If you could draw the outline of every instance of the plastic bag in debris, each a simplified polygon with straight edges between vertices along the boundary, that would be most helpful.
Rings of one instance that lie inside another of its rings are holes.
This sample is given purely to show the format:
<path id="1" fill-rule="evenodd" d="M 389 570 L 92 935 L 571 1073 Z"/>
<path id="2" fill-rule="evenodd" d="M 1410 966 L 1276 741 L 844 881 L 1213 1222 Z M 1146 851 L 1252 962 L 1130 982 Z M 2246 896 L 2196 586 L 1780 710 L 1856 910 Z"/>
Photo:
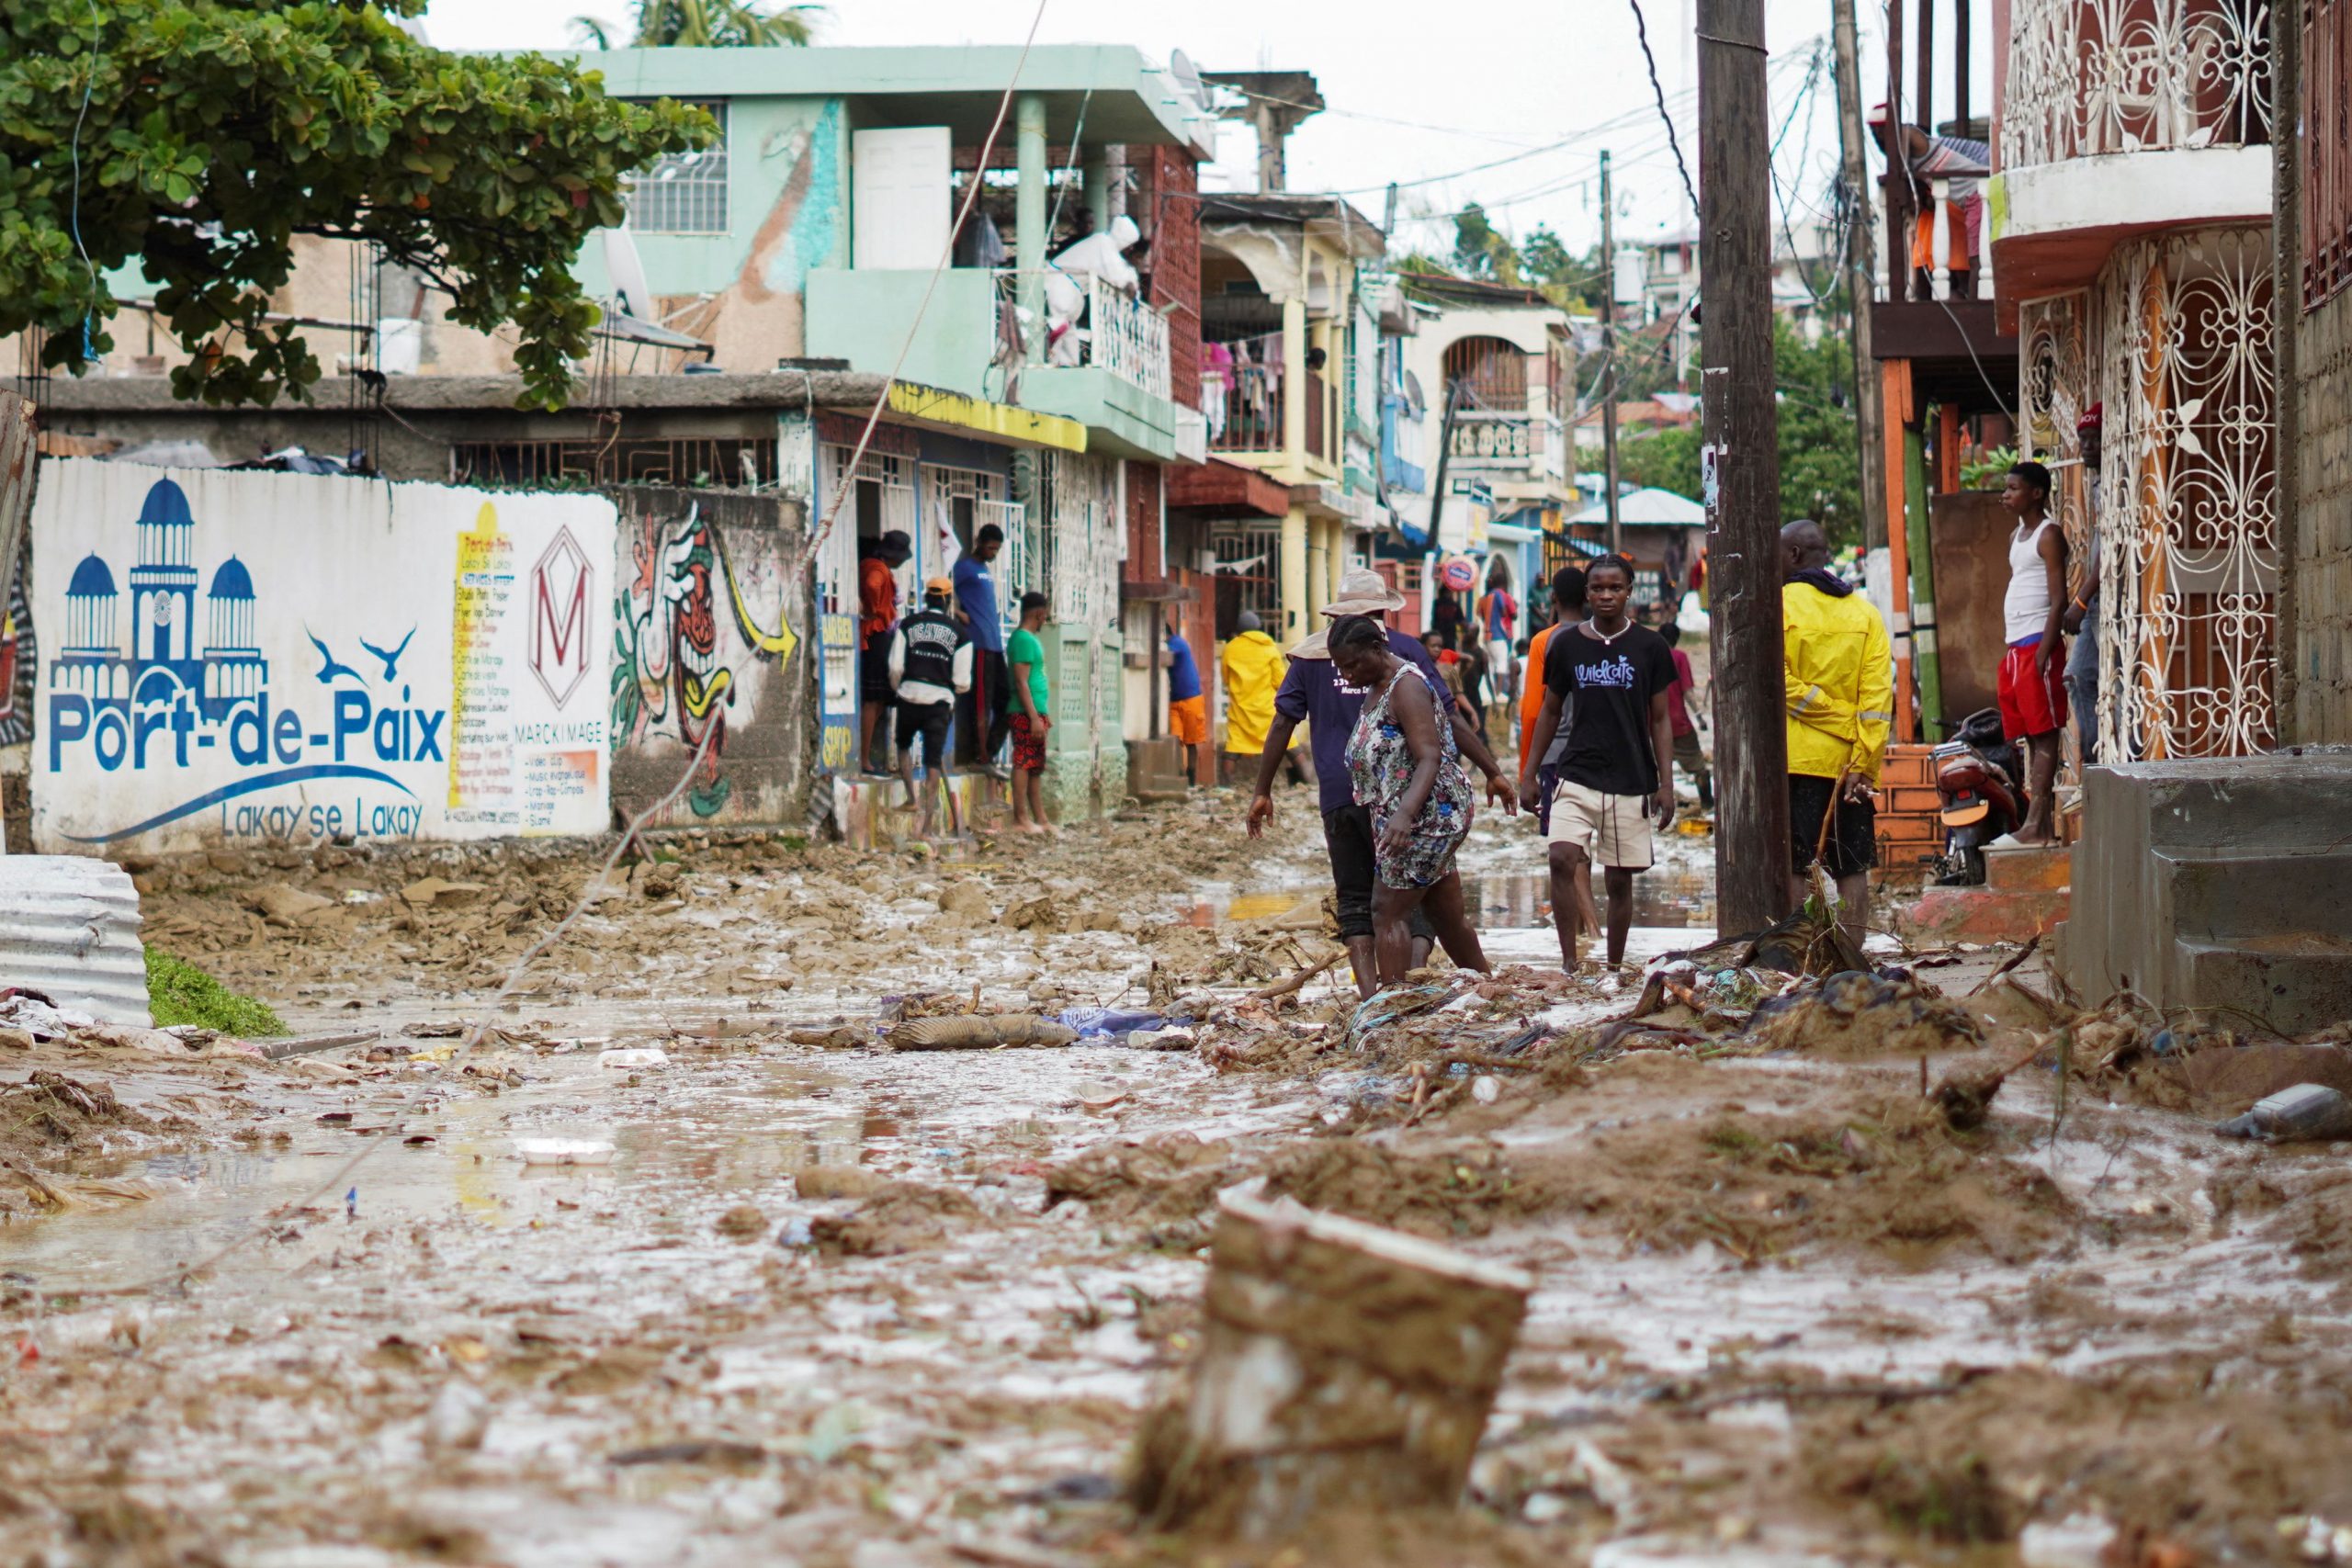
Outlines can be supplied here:
<path id="1" fill-rule="evenodd" d="M 2352 1138 L 2352 1100 L 2337 1090 L 2319 1084 L 2304 1083 L 2278 1091 L 2259 1101 L 2245 1113 L 2218 1125 L 2214 1131 L 2222 1135 L 2276 1142 L 2293 1141 L 2328 1141 Z"/>
<path id="2" fill-rule="evenodd" d="M 1144 1010 L 1129 1010 L 1087 1006 L 1067 1009 L 1058 1015 L 1058 1022 L 1075 1031 L 1080 1038 L 1090 1038 L 1186 1025 L 1193 1021 L 1188 1019 L 1170 1019 L 1158 1012 Z"/>
<path id="3" fill-rule="evenodd" d="M 1359 1003 L 1350 1017 L 1347 1032 L 1349 1049 L 1359 1049 L 1373 1032 L 1408 1017 L 1441 1007 L 1455 996 L 1456 987 L 1442 982 L 1412 986 L 1400 986 L 1385 988 Z"/>

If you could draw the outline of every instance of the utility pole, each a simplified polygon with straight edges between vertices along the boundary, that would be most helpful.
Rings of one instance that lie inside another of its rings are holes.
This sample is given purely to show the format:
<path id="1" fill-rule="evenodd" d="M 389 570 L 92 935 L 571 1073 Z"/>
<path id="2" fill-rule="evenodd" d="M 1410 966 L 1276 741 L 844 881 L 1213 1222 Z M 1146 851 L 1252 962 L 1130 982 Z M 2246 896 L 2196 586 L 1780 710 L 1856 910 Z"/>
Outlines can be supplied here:
<path id="1" fill-rule="evenodd" d="M 1872 352 L 1873 249 L 1863 114 L 1859 72 L 1855 0 L 1833 0 L 1833 40 L 1844 182 L 1854 208 L 1849 215 L 1846 263 L 1850 315 L 1849 336 L 1853 351 L 1860 489 L 1863 515 L 1862 537 L 1866 550 L 1886 547 L 1885 480 L 1881 428 L 1883 412 L 1878 369 Z"/>
<path id="2" fill-rule="evenodd" d="M 1601 243 L 1603 283 L 1600 320 L 1604 362 L 1601 387 L 1605 477 L 1605 503 L 1609 548 L 1612 554 L 1623 554 L 1623 533 L 1620 508 L 1617 389 L 1617 350 L 1615 326 L 1615 255 L 1613 244 L 1613 204 L 1610 152 L 1600 153 L 1600 194 L 1601 208 Z"/>
<path id="3" fill-rule="evenodd" d="M 1787 908 L 1791 844 L 1784 709 L 1778 462 L 1773 340 L 1769 110 L 1764 0 L 1698 0 L 1700 223 L 1705 307 L 1702 322 L 1702 492 L 1707 516 L 1719 802 L 1714 836 L 1718 930 L 1726 934 L 1757 931 L 1780 918 Z"/>

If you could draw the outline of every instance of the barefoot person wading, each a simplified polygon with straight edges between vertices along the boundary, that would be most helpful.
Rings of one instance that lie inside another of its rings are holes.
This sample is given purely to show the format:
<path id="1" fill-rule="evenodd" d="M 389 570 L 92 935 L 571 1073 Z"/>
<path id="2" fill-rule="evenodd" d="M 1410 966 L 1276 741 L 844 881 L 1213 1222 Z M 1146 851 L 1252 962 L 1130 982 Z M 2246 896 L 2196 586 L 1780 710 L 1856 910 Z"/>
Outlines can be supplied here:
<path id="1" fill-rule="evenodd" d="M 1489 968 L 1466 915 L 1455 855 L 1472 823 L 1474 795 L 1454 741 L 1443 689 L 1390 650 L 1385 627 L 1369 616 L 1348 615 L 1334 623 L 1328 636 L 1331 659 L 1341 678 L 1368 693 L 1344 751 L 1356 799 L 1369 808 L 1374 830 L 1375 879 L 1372 907 L 1378 978 L 1383 987 L 1400 983 L 1412 964 L 1408 915 L 1420 908 L 1449 955 L 1462 967 L 1484 972 Z"/>
<path id="2" fill-rule="evenodd" d="M 1677 675 L 1666 640 L 1627 616 L 1634 570 L 1622 557 L 1605 556 L 1592 562 L 1587 572 L 1588 621 L 1557 632 L 1545 647 L 1544 701 L 1522 762 L 1521 792 L 1536 788 L 1534 771 L 1524 760 L 1544 756 L 1559 726 L 1564 706 L 1573 705 L 1567 743 L 1561 755 L 1548 834 L 1552 896 L 1564 966 L 1573 970 L 1577 961 L 1577 873 L 1592 860 L 1605 867 L 1607 952 L 1611 964 L 1623 962 L 1632 915 L 1633 875 L 1652 864 L 1651 813 L 1661 830 L 1672 823 L 1675 807 L 1670 771 L 1672 742 L 1668 700 Z"/>
<path id="3" fill-rule="evenodd" d="M 1274 817 L 1273 784 L 1296 726 L 1308 721 L 1327 851 L 1332 872 L 1339 927 L 1361 996 L 1370 997 L 1378 987 L 1373 904 L 1375 889 L 1375 850 L 1369 811 L 1354 795 L 1344 751 L 1369 692 L 1347 680 L 1332 663 L 1326 629 L 1300 641 L 1290 651 L 1290 662 L 1275 697 L 1273 716 L 1261 751 L 1256 787 L 1247 813 L 1247 834 L 1257 839 Z M 1407 601 L 1373 570 L 1358 570 L 1343 575 L 1337 597 L 1321 613 L 1333 621 L 1344 615 L 1379 616 L 1403 608 Z M 1485 775 L 1487 798 L 1515 815 L 1518 800 L 1481 737 L 1456 708 L 1448 715 L 1458 750 Z M 1386 632 L 1390 652 L 1421 669 L 1436 689 L 1438 673 L 1419 641 L 1401 631 Z M 1414 964 L 1424 959 L 1434 938 L 1424 908 L 1416 904 L 1408 915 Z"/>

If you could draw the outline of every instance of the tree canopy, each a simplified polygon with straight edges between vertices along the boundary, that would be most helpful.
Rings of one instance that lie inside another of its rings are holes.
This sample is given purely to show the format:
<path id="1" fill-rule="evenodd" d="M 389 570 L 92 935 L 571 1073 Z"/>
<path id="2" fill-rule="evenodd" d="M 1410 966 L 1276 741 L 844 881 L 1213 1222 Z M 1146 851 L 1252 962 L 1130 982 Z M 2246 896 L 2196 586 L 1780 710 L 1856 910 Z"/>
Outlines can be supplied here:
<path id="1" fill-rule="evenodd" d="M 321 372 L 296 323 L 271 320 L 270 295 L 288 281 L 298 235 L 368 243 L 451 295 L 450 320 L 481 331 L 512 321 L 527 400 L 560 406 L 599 315 L 571 271 L 586 235 L 624 220 L 624 182 L 664 155 L 707 145 L 716 131 L 707 115 L 669 101 L 639 106 L 605 96 L 598 75 L 539 56 L 458 55 L 428 47 L 400 26 L 424 0 L 16 0 L 0 9 L 0 335 L 46 329 L 45 365 L 76 371 L 112 346 L 106 325 L 119 306 L 105 274 L 133 263 L 154 286 L 153 306 L 196 361 L 174 372 L 175 394 L 220 403 L 300 396 Z"/>
<path id="2" fill-rule="evenodd" d="M 777 8 L 755 0 L 637 0 L 633 6 L 635 19 L 628 43 L 635 47 L 752 47 L 807 46 L 811 40 L 810 19 L 822 6 L 801 4 Z M 609 27 L 594 17 L 575 17 L 572 25 L 583 40 L 601 50 L 613 47 Z"/>
<path id="3" fill-rule="evenodd" d="M 1809 345 L 1784 318 L 1774 322 L 1781 520 L 1809 517 L 1820 522 L 1834 545 L 1859 543 L 1863 531 L 1849 339 L 1831 332 Z M 1665 431 L 1620 442 L 1620 474 L 1625 480 L 1692 497 L 1700 496 L 1700 432 L 1695 428 Z"/>

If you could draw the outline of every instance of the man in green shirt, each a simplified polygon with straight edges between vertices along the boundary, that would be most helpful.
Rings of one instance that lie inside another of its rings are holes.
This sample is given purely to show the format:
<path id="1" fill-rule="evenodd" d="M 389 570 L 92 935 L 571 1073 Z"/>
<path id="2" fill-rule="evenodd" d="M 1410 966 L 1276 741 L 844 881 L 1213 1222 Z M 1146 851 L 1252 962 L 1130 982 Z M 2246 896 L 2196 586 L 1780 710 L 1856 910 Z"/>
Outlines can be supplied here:
<path id="1" fill-rule="evenodd" d="M 1043 811 L 1040 782 L 1046 758 L 1046 739 L 1052 721 L 1044 644 L 1036 634 L 1046 623 L 1049 602 L 1045 594 L 1033 591 L 1022 594 L 1019 627 L 1007 638 L 1005 655 L 1010 668 L 1012 700 L 1012 802 L 1014 830 L 1039 834 L 1050 832 Z"/>

